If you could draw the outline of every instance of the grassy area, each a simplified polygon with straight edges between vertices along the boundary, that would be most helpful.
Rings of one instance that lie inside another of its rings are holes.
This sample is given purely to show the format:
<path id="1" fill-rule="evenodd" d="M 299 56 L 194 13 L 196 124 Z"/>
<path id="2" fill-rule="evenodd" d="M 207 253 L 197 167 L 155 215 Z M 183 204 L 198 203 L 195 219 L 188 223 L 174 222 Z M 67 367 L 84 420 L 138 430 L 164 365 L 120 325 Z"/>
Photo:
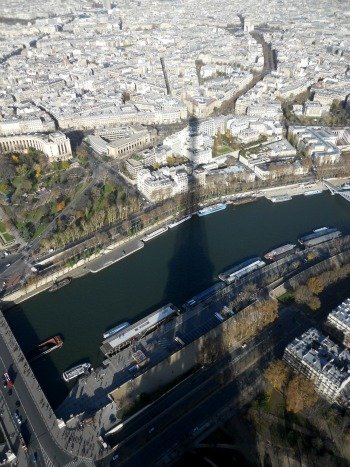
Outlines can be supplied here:
<path id="1" fill-rule="evenodd" d="M 34 238 L 38 237 L 45 229 L 47 227 L 48 223 L 43 223 L 43 222 L 39 224 L 37 228 L 33 237 Z"/>
<path id="2" fill-rule="evenodd" d="M 13 241 L 14 239 L 13 235 L 7 232 L 4 222 L 0 221 L 0 233 L 2 240 L 3 243 L 9 243 Z"/>
<path id="3" fill-rule="evenodd" d="M 217 148 L 217 151 L 214 157 L 218 157 L 231 152 L 234 150 L 232 148 L 226 145 L 222 145 Z"/>
<path id="4" fill-rule="evenodd" d="M 3 237 L 6 243 L 12 242 L 14 239 L 14 237 L 10 234 L 6 232 L 4 233 L 2 233 L 2 237 Z"/>
<path id="5" fill-rule="evenodd" d="M 286 292 L 278 297 L 276 298 L 282 303 L 288 303 L 294 300 L 294 294 L 290 291 L 286 291 Z"/>

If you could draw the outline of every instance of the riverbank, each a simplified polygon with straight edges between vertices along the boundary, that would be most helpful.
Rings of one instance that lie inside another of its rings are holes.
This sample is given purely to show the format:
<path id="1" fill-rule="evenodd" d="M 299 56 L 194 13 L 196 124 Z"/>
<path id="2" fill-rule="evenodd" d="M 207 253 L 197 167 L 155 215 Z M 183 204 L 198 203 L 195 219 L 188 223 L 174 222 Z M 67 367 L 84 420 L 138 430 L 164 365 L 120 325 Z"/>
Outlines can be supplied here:
<path id="1" fill-rule="evenodd" d="M 144 235 L 162 226 L 166 226 L 174 217 L 168 216 L 167 218 L 145 229 L 137 235 L 131 238 L 129 237 L 118 242 L 113 243 L 98 253 L 94 253 L 89 257 L 80 260 L 72 266 L 63 268 L 43 278 L 34 284 L 25 286 L 18 290 L 5 296 L 2 300 L 2 309 L 6 310 L 40 293 L 49 289 L 55 281 L 63 279 L 66 277 L 79 278 L 84 276 L 89 273 L 97 273 L 141 249 L 144 245 L 141 241 Z"/>
<path id="2" fill-rule="evenodd" d="M 61 269 L 31 285 L 28 285 L 3 298 L 3 309 L 7 309 L 32 297 L 48 289 L 55 281 L 68 276 L 75 278 L 82 277 L 90 272 L 97 273 L 128 257 L 143 247 L 141 241 L 144 235 L 156 229 L 167 225 L 175 219 L 178 215 L 178 213 L 164 219 L 140 232 L 135 236 L 126 238 L 121 241 L 113 243 L 98 253 L 79 261 L 75 264 Z M 293 184 L 256 190 L 245 191 L 231 195 L 223 196 L 212 198 L 203 204 L 207 206 L 223 200 L 234 205 L 244 204 L 264 197 L 268 199 L 275 196 L 280 196 L 287 195 L 293 197 L 305 194 L 305 192 L 312 190 L 326 191 L 327 189 L 322 182 L 312 182 L 308 184 Z M 348 181 L 348 178 L 334 179 L 330 179 L 334 184 L 338 186 Z"/>

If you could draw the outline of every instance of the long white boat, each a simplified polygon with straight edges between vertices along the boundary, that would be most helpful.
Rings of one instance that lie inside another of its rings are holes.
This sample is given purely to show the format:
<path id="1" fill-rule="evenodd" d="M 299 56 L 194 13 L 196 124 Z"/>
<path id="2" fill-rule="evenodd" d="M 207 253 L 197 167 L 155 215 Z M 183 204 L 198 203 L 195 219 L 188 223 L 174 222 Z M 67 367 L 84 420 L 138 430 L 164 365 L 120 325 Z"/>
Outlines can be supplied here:
<path id="1" fill-rule="evenodd" d="M 304 192 L 304 196 L 309 196 L 319 194 L 323 193 L 322 192 L 322 190 L 318 189 L 314 190 L 309 190 Z"/>
<path id="2" fill-rule="evenodd" d="M 168 230 L 168 227 L 163 227 L 154 231 L 149 234 L 145 235 L 142 239 L 142 241 L 146 242 L 151 240 L 156 237 L 164 233 Z"/>
<path id="3" fill-rule="evenodd" d="M 81 375 L 87 373 L 90 369 L 92 364 L 88 363 L 84 363 L 79 365 L 78 365 L 64 372 L 63 373 L 63 379 L 67 382 Z"/>
<path id="4" fill-rule="evenodd" d="M 229 284 L 238 280 L 250 273 L 266 265 L 266 263 L 259 257 L 254 257 L 243 262 L 218 275 L 219 279 Z"/>
<path id="5" fill-rule="evenodd" d="M 103 338 L 106 339 L 129 326 L 131 324 L 128 322 L 124 322 L 120 324 L 103 333 Z"/>
<path id="6" fill-rule="evenodd" d="M 274 203 L 284 202 L 292 200 L 292 197 L 288 195 L 282 195 L 278 196 L 274 196 L 269 199 Z"/>
<path id="7" fill-rule="evenodd" d="M 168 226 L 170 229 L 175 227 L 190 219 L 191 219 L 191 215 L 189 215 L 184 218 L 180 220 L 169 224 L 169 226 Z"/>
<path id="8" fill-rule="evenodd" d="M 212 206 L 206 207 L 198 211 L 198 216 L 205 216 L 213 213 L 219 211 L 226 209 L 227 205 L 224 203 L 219 203 L 217 204 Z"/>

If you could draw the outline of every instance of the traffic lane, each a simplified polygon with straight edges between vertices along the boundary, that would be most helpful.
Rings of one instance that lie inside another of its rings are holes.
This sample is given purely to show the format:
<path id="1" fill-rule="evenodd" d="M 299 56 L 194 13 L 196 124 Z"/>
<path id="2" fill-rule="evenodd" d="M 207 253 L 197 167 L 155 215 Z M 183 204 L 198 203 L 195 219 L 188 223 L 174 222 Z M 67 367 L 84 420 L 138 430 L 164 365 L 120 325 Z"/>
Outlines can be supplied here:
<path id="1" fill-rule="evenodd" d="M 251 343 L 253 344 L 246 348 L 244 352 L 237 356 L 230 364 L 233 365 L 243 358 L 247 353 L 251 354 L 253 351 L 257 351 L 259 346 L 266 341 L 271 338 L 273 334 L 276 334 L 280 339 L 278 343 L 270 347 L 268 351 L 272 351 L 275 347 L 279 347 L 282 352 L 285 345 L 290 339 L 292 334 L 293 335 L 301 333 L 299 330 L 302 325 L 299 321 L 295 327 L 291 326 L 291 324 L 295 324 L 294 317 L 290 315 L 288 320 L 286 321 L 285 326 L 289 331 L 286 336 L 279 337 L 279 328 L 273 329 L 275 330 L 270 329 L 265 336 L 261 336 L 258 342 Z M 145 431 L 143 434 L 139 433 L 140 441 L 148 438 L 149 432 Z M 121 453 L 125 450 L 128 451 L 128 446 L 123 446 Z M 132 446 L 134 447 L 138 444 L 133 440 Z M 182 388 L 186 394 L 187 388 Z M 153 424 L 150 423 L 146 426 L 148 427 Z M 129 450 L 132 450 L 130 445 Z"/>
<path id="2" fill-rule="evenodd" d="M 30 435 L 37 439 L 38 444 L 44 443 L 45 447 L 45 450 L 52 460 L 59 463 L 55 465 L 63 465 L 73 459 L 61 450 L 55 442 L 52 436 L 48 431 L 46 425 L 43 420 L 41 414 L 38 410 L 25 384 L 19 371 L 17 369 L 14 385 L 12 398 L 14 394 L 21 403 L 22 411 L 25 415 L 25 420 L 27 421 L 30 428 Z M 13 365 L 13 361 L 6 345 L 1 335 L 0 340 L 0 360 L 5 372 Z M 53 425 L 53 421 L 49 423 Z"/>
<path id="3" fill-rule="evenodd" d="M 214 417 L 225 406 L 232 403 L 232 398 L 239 396 L 242 390 L 247 384 L 247 382 L 240 384 L 236 379 L 248 379 L 248 383 L 250 390 L 252 389 L 252 385 L 261 375 L 260 371 L 248 367 L 248 378 L 245 374 L 241 375 L 226 385 L 221 387 L 218 392 L 209 396 L 206 400 L 201 402 L 173 424 L 165 431 L 156 436 L 137 452 L 133 451 L 134 445 L 125 450 L 125 455 L 132 456 L 124 461 L 121 457 L 121 462 L 123 466 L 136 467 L 146 465 L 154 465 L 159 458 L 159 446 L 162 446 L 162 452 L 172 449 L 173 444 L 179 444 L 184 441 L 191 441 L 195 428 L 200 426 L 207 422 L 209 417 Z M 264 354 L 258 362 L 254 362 L 254 367 L 260 364 L 264 361 L 269 361 L 272 356 Z M 267 353 L 273 352 L 273 348 L 270 348 Z M 285 345 L 281 341 L 278 346 Z"/>
<path id="4" fill-rule="evenodd" d="M 285 310 L 281 312 L 283 318 L 281 322 L 277 322 L 262 331 L 258 337 L 247 342 L 244 352 L 240 344 L 230 351 L 230 356 L 226 356 L 224 360 L 204 369 L 197 373 L 186 381 L 177 386 L 151 406 L 143 412 L 137 417 L 126 423 L 122 430 L 111 437 L 111 441 L 115 444 L 124 442 L 129 436 L 134 435 L 140 426 L 146 427 L 151 425 L 155 422 L 154 418 L 169 408 L 169 404 L 173 404 L 184 392 L 190 394 L 192 387 L 200 386 L 202 382 L 207 380 L 220 371 L 229 361 L 232 357 L 233 362 L 242 358 L 249 353 L 251 349 L 273 336 L 279 338 L 281 333 L 290 330 L 290 326 L 294 324 L 295 318 L 294 314 L 289 310 Z M 310 326 L 307 321 L 305 327 Z"/>
<path id="5" fill-rule="evenodd" d="M 185 443 L 191 444 L 196 433 L 196 427 L 200 427 L 217 414 L 225 406 L 233 403 L 232 399 L 240 395 L 242 387 L 237 384 L 237 380 L 234 380 L 227 385 L 220 388 L 220 390 L 195 406 L 173 424 L 165 431 L 150 439 L 147 444 L 138 451 L 133 454 L 133 446 L 129 446 L 129 450 L 124 453 L 130 457 L 124 461 L 121 456 L 121 464 L 126 467 L 141 467 L 145 465 L 155 465 L 160 456 L 161 452 L 167 452 L 175 445 Z M 249 387 L 252 389 L 253 378 L 251 378 Z M 246 379 L 246 376 L 241 377 Z"/>

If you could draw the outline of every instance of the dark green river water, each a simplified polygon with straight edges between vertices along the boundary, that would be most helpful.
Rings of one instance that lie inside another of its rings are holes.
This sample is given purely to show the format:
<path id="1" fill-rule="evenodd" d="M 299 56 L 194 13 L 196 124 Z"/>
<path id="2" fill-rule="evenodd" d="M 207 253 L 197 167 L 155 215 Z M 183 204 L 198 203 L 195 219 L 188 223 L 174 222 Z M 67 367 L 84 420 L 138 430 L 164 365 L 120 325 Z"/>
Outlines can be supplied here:
<path id="1" fill-rule="evenodd" d="M 33 364 L 33 369 L 49 400 L 55 408 L 63 399 L 69 390 L 62 380 L 62 372 L 69 367 L 82 361 L 90 361 L 94 366 L 102 362 L 102 355 L 99 350 L 103 332 L 122 321 L 133 321 L 169 302 L 179 306 L 192 296 L 210 286 L 217 278 L 217 274 L 235 263 L 248 257 L 261 255 L 268 250 L 287 242 L 295 242 L 300 235 L 320 226 L 335 226 L 350 232 L 350 203 L 339 197 L 325 193 L 321 195 L 295 197 L 292 201 L 275 204 L 265 199 L 249 204 L 238 206 L 229 206 L 226 210 L 204 217 L 195 216 L 190 220 L 147 243 L 143 249 L 97 274 L 90 274 L 53 293 L 43 293 L 6 312 L 6 316 L 13 331 L 24 351 L 31 349 L 40 341 L 56 334 L 62 334 L 64 341 L 63 347 L 40 359 Z"/>

